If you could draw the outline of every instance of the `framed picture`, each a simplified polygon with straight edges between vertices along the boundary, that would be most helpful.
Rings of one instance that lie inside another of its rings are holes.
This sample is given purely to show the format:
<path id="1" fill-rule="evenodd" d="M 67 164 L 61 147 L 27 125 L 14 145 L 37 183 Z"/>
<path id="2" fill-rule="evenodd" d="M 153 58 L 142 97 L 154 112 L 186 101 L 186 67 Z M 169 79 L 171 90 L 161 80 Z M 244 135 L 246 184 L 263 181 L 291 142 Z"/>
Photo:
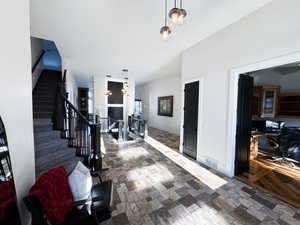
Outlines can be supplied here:
<path id="1" fill-rule="evenodd" d="M 165 96 L 161 97 L 158 97 L 158 115 L 163 116 L 173 117 L 173 96 Z"/>

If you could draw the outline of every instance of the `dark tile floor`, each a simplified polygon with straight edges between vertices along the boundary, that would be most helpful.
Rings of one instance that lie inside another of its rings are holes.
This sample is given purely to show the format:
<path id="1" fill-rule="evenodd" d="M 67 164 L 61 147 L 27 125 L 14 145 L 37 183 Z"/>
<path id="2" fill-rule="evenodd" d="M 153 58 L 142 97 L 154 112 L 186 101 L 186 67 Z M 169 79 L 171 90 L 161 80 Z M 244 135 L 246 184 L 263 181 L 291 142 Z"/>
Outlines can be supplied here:
<path id="1" fill-rule="evenodd" d="M 253 225 L 257 224 L 264 225 L 300 224 L 300 211 L 293 207 L 273 197 L 269 194 L 255 189 L 237 180 L 224 177 L 193 162 L 187 163 L 187 159 L 179 153 L 159 146 L 155 148 L 143 141 L 137 143 L 133 142 L 118 145 L 109 135 L 103 135 L 104 145 L 104 166 L 111 168 L 103 175 L 114 182 L 113 218 L 103 223 L 107 225 L 188 225 Z"/>
<path id="2" fill-rule="evenodd" d="M 148 135 L 158 141 L 164 144 L 170 148 L 176 151 L 179 151 L 180 139 L 181 138 L 177 135 L 161 130 L 156 128 L 150 127 L 148 129 Z"/>

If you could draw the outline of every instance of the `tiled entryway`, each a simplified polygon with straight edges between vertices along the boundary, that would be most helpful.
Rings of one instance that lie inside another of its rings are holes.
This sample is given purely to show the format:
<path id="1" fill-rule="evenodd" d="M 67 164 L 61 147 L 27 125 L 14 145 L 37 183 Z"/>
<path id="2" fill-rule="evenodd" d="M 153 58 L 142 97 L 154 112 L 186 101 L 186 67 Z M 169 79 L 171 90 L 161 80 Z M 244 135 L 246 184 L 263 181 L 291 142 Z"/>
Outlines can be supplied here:
<path id="1" fill-rule="evenodd" d="M 258 224 L 265 225 L 300 224 L 300 211 L 297 209 L 273 197 L 269 194 L 257 190 L 237 180 L 225 177 L 199 165 L 199 168 L 205 176 L 194 176 L 186 170 L 194 171 L 197 165 L 183 169 L 187 163 L 180 157 L 184 157 L 179 153 L 172 151 L 170 152 L 178 154 L 171 156 L 172 160 L 168 158 L 168 148 L 159 151 L 149 144 L 143 142 L 119 145 L 108 135 L 103 135 L 104 145 L 105 149 L 104 162 L 105 166 L 110 168 L 104 176 L 114 181 L 114 200 L 113 215 L 112 219 L 102 224 L 123 225 L 129 224 L 134 225 L 211 225 L 242 224 L 253 225 Z M 205 180 L 210 177 L 215 178 L 210 180 Z M 180 162 L 184 162 L 180 167 Z"/>
<path id="2" fill-rule="evenodd" d="M 156 128 L 150 127 L 148 129 L 148 135 L 158 141 L 164 144 L 170 148 L 176 151 L 179 151 L 180 139 L 181 138 L 177 135 L 168 132 Z"/>

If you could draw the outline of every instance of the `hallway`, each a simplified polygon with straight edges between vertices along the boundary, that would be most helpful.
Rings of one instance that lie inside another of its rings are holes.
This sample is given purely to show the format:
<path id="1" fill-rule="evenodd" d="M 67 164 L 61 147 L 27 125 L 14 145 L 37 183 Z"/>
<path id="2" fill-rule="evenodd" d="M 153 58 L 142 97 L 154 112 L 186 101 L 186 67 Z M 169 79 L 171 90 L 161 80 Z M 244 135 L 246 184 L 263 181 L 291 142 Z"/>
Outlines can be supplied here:
<path id="1" fill-rule="evenodd" d="M 180 141 L 180 137 L 174 134 L 156 128 L 150 127 L 148 129 L 148 135 L 158 141 L 164 144 L 170 148 L 178 152 L 179 150 Z"/>
<path id="2" fill-rule="evenodd" d="M 104 167 L 110 168 L 105 174 L 106 177 L 113 180 L 114 184 L 114 190 L 113 215 L 112 219 L 104 223 L 108 225 L 123 225 L 127 224 L 154 225 L 193 225 L 208 225 L 217 224 L 221 225 L 232 224 L 249 224 L 253 225 L 258 224 L 264 225 L 268 224 L 272 225 L 281 224 L 300 224 L 300 212 L 295 208 L 279 200 L 272 197 L 271 195 L 255 189 L 235 179 L 231 179 L 219 175 L 193 162 L 193 168 L 198 167 L 202 175 L 197 178 L 189 173 L 191 169 L 189 163 L 186 169 L 181 168 L 186 164 L 180 164 L 180 162 L 186 162 L 187 159 L 179 153 L 173 151 L 169 151 L 170 148 L 159 145 L 162 149 L 157 150 L 149 144 L 145 142 L 133 143 L 128 143 L 118 146 L 109 135 L 103 134 L 104 146 L 101 148 L 104 153 Z M 203 179 L 204 174 L 209 179 Z"/>

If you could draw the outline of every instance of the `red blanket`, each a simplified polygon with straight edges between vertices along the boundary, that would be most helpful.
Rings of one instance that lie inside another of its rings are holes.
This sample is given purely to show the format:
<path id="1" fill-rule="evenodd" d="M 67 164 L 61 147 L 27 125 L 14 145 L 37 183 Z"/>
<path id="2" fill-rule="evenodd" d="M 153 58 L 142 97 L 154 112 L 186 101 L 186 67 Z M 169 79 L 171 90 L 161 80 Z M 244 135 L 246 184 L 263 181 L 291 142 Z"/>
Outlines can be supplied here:
<path id="1" fill-rule="evenodd" d="M 4 219 L 5 215 L 6 206 L 10 203 L 16 201 L 16 196 L 14 184 L 13 180 L 11 179 L 12 180 L 6 181 L 0 184 L 0 222 Z"/>
<path id="2" fill-rule="evenodd" d="M 45 173 L 41 175 L 35 184 L 31 188 L 29 194 L 37 197 L 41 203 L 43 207 L 44 213 L 49 221 L 54 224 L 58 224 L 62 223 L 66 215 L 71 209 L 71 205 L 73 201 L 71 193 L 68 182 L 68 178 L 67 173 L 64 167 L 62 166 L 52 169 Z"/>

